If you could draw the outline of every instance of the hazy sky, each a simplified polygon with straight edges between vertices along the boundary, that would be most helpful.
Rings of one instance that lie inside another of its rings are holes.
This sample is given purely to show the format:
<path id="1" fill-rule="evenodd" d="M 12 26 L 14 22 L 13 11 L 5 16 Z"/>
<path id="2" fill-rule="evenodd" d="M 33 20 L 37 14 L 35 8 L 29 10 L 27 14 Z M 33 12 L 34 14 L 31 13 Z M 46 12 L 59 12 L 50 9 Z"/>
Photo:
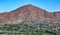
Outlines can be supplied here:
<path id="1" fill-rule="evenodd" d="M 8 12 L 16 9 L 24 5 L 31 4 L 41 8 L 46 10 L 50 12 L 59 11 L 60 11 L 60 0 L 0 0 L 0 13 L 3 12 Z"/>

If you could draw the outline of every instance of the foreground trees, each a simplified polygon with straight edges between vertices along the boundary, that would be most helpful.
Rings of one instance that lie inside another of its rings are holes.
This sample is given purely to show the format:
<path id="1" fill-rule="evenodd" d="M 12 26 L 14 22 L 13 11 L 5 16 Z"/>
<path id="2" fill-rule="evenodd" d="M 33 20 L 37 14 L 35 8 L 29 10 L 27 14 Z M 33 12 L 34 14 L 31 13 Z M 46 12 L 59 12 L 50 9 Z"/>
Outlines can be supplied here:
<path id="1" fill-rule="evenodd" d="M 57 30 L 59 30 L 57 25 L 51 24 L 38 23 L 34 24 L 35 23 L 29 23 L 31 24 L 24 22 L 17 24 L 0 24 L 0 34 L 13 35 L 60 35 L 60 31 Z"/>

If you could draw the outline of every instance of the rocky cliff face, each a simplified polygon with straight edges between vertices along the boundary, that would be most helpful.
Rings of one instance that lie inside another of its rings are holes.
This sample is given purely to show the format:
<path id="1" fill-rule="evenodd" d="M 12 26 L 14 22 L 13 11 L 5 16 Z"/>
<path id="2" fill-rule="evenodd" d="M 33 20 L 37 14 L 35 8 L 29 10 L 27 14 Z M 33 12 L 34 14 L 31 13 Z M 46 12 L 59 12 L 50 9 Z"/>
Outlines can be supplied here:
<path id="1" fill-rule="evenodd" d="M 50 13 L 52 12 L 47 12 L 47 11 L 37 7 L 32 5 L 25 5 L 17 9 L 10 12 L 4 13 L 0 13 L 0 23 L 2 23 L 6 24 L 4 23 L 9 24 L 15 24 L 23 22 L 35 22 L 48 21 L 46 22 L 55 21 L 60 21 L 60 12 L 56 12 Z"/>

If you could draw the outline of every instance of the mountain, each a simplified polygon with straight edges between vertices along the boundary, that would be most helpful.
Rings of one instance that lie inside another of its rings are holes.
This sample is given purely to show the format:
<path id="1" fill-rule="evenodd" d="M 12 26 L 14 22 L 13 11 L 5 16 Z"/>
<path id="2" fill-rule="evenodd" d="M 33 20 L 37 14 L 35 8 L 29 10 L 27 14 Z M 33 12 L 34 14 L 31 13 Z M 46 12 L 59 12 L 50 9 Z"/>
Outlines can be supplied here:
<path id="1" fill-rule="evenodd" d="M 60 21 L 60 12 L 49 12 L 45 10 L 38 7 L 34 6 L 30 4 L 26 5 L 25 5 L 21 7 L 17 8 L 17 9 L 10 12 L 0 13 L 0 23 L 9 24 L 17 24 L 23 22 L 30 22 L 28 23 L 32 22 L 35 23 L 38 22 L 36 23 L 44 21 L 48 22 L 52 21 L 56 22 L 54 21 Z"/>

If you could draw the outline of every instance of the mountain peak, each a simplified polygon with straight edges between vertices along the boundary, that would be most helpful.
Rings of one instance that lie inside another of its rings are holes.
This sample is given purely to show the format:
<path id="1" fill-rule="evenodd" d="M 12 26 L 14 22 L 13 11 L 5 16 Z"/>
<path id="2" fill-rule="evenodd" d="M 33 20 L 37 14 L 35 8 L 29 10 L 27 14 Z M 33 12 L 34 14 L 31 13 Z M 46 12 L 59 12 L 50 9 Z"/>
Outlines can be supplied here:
<path id="1" fill-rule="evenodd" d="M 60 20 L 60 13 L 57 12 L 55 13 L 46 12 L 46 10 L 44 10 L 38 7 L 31 5 L 33 4 L 27 4 L 29 5 L 25 5 L 17 9 L 7 13 L 1 13 L 0 16 L 0 23 L 8 23 L 6 24 L 14 23 L 18 23 L 25 22 L 29 21 L 29 22 L 33 21 L 34 22 L 38 22 L 48 20 L 55 20 L 53 21 L 58 20 Z"/>

